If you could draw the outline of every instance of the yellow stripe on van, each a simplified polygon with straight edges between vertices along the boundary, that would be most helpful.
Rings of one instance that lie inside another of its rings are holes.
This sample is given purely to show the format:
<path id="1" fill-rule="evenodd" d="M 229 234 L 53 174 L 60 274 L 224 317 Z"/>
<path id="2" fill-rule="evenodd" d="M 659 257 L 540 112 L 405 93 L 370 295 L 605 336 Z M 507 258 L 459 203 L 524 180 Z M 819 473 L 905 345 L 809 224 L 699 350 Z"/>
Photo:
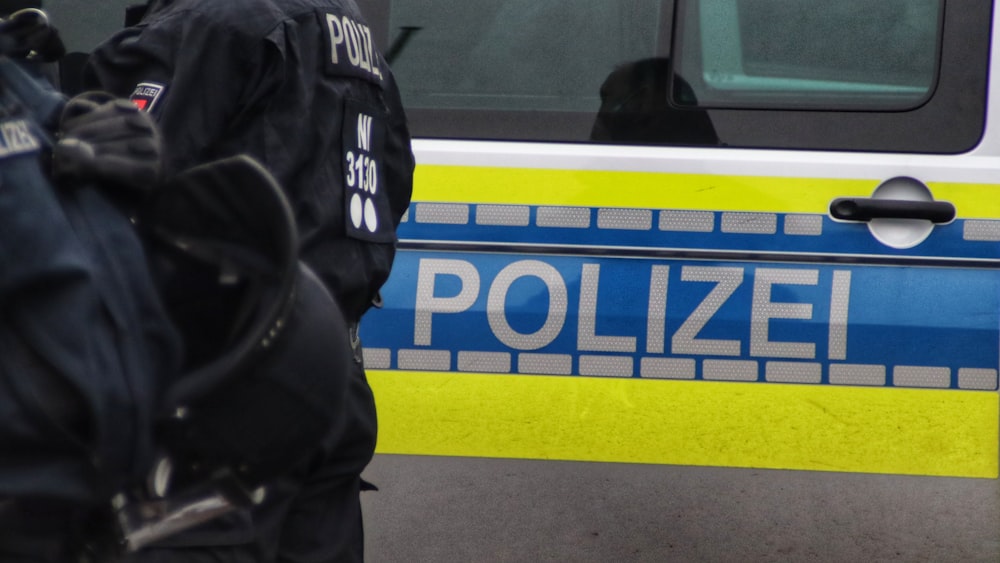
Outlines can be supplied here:
<path id="1" fill-rule="evenodd" d="M 759 468 L 960 477 L 998 478 L 999 399 L 996 392 L 679 381 L 392 371 L 369 371 L 379 411 L 378 453 Z"/>
<path id="2" fill-rule="evenodd" d="M 833 199 L 840 197 L 869 197 L 883 179 L 861 179 L 857 180 L 630 172 L 426 165 L 416 167 L 413 200 L 417 202 L 445 202 L 487 204 L 537 205 L 631 208 L 826 214 Z M 995 197 L 998 185 L 943 183 L 929 183 L 936 199 L 953 202 L 961 219 L 1000 218 L 1000 198 Z"/>

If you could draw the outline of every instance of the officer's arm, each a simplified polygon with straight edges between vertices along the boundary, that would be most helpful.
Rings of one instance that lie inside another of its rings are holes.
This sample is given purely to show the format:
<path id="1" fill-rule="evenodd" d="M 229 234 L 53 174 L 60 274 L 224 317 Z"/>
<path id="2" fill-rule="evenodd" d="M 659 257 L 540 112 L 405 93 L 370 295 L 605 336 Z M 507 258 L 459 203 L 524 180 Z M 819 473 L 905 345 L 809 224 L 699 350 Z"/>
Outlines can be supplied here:
<path id="1" fill-rule="evenodd" d="M 170 176 L 198 164 L 226 157 L 224 141 L 231 136 L 233 123 L 264 96 L 259 93 L 268 89 L 277 76 L 271 69 L 271 56 L 258 38 L 235 33 L 222 22 L 182 14 L 176 17 L 158 18 L 144 22 L 143 26 L 124 30 L 98 47 L 89 60 L 83 75 L 87 88 L 107 90 L 129 98 L 153 116 L 160 128 L 164 145 L 166 175 Z"/>
<path id="2" fill-rule="evenodd" d="M 95 91 L 82 94 L 71 99 L 63 109 L 59 123 L 58 140 L 53 150 L 52 171 L 55 181 L 65 185 L 80 185 L 84 182 L 91 182 L 133 199 L 141 199 L 160 184 L 162 165 L 162 145 L 158 129 L 152 119 L 127 100 L 108 93 Z"/>

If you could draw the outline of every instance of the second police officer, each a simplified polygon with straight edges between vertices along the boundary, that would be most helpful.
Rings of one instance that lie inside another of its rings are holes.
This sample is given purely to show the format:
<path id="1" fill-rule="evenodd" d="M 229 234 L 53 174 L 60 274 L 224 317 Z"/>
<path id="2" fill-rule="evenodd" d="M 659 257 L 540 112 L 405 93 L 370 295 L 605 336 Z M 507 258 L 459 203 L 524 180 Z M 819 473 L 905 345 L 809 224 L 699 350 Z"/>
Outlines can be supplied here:
<path id="1" fill-rule="evenodd" d="M 282 185 L 292 203 L 300 231 L 302 260 L 318 274 L 346 314 L 355 344 L 353 373 L 323 373 L 325 377 L 349 377 L 348 403 L 311 460 L 268 486 L 269 495 L 261 506 L 180 535 L 139 554 L 143 562 L 231 560 L 242 561 L 362 561 L 364 557 L 360 491 L 365 485 L 360 475 L 374 453 L 377 426 L 374 399 L 364 373 L 357 325 L 387 278 L 395 255 L 396 228 L 410 201 L 414 163 L 406 119 L 391 71 L 375 45 L 373 35 L 354 0 L 151 0 L 141 22 L 118 33 L 96 49 L 85 72 L 87 86 L 125 96 L 155 117 L 163 134 L 167 175 L 235 154 L 247 154 L 261 161 Z"/>

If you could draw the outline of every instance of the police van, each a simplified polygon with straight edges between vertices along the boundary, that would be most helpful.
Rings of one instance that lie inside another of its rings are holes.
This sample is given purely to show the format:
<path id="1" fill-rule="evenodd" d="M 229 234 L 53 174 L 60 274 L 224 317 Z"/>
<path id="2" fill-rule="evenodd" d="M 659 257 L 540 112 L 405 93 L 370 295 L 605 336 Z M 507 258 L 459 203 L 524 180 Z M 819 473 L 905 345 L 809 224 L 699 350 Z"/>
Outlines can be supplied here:
<path id="1" fill-rule="evenodd" d="M 420 0 L 377 0 L 361 5 L 403 91 L 417 162 L 413 202 L 399 231 L 399 253 L 380 308 L 369 313 L 362 326 L 365 360 L 380 414 L 379 453 L 621 463 L 997 479 L 1000 454 L 1000 197 L 1000 93 L 1000 57 L 992 56 L 998 16 L 991 0 L 682 0 L 429 2 Z M 84 52 L 120 24 L 123 2 L 46 1 L 71 48 Z"/>
<path id="2" fill-rule="evenodd" d="M 366 358 L 382 413 L 381 452 L 728 466 L 997 478 L 998 366 L 1000 359 L 1000 200 L 1000 123 L 989 119 L 992 11 L 991 1 L 889 0 L 884 1 L 700 0 L 563 3 L 520 0 L 462 4 L 396 1 L 374 18 L 397 43 L 392 62 L 413 129 L 418 164 L 413 205 L 400 232 L 400 251 L 393 276 L 383 292 L 385 306 L 365 321 Z"/>

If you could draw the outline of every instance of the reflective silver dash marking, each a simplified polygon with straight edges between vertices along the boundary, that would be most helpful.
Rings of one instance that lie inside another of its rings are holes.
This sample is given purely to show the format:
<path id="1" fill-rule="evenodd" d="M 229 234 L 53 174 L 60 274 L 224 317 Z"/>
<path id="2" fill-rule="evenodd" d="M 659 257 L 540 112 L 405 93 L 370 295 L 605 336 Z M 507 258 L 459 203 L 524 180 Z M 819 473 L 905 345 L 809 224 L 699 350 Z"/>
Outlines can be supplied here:
<path id="1" fill-rule="evenodd" d="M 518 355 L 517 362 L 517 372 L 523 374 L 554 375 L 572 375 L 572 355 L 550 354 L 522 353 Z"/>
<path id="2" fill-rule="evenodd" d="M 951 368 L 943 367 L 903 366 L 896 366 L 893 370 L 893 384 L 898 387 L 913 387 L 946 388 L 950 387 L 951 383 Z"/>
<path id="3" fill-rule="evenodd" d="M 812 236 L 817 236 L 822 235 L 823 227 L 823 217 L 819 215 L 786 215 L 784 219 L 784 233 L 787 235 Z"/>
<path id="4" fill-rule="evenodd" d="M 993 369 L 969 368 L 960 368 L 958 372 L 958 384 L 960 389 L 983 390 L 996 390 L 998 386 L 998 371 Z"/>
<path id="5" fill-rule="evenodd" d="M 574 228 L 585 229 L 591 227 L 591 209 L 587 208 L 557 207 L 538 207 L 537 212 L 536 223 L 538 227 Z"/>
<path id="6" fill-rule="evenodd" d="M 772 361 L 765 364 L 765 378 L 767 382 L 790 383 L 817 384 L 822 382 L 822 365 L 818 363 L 800 362 L 788 362 Z"/>
<path id="7" fill-rule="evenodd" d="M 696 374 L 696 363 L 694 359 L 674 358 L 661 358 L 647 357 L 640 360 L 640 376 L 644 378 L 669 379 L 694 379 Z"/>
<path id="8" fill-rule="evenodd" d="M 726 212 L 722 214 L 721 227 L 722 232 L 726 233 L 743 234 L 770 234 L 772 235 L 777 233 L 777 215 L 766 213 Z"/>
<path id="9" fill-rule="evenodd" d="M 830 326 L 828 356 L 832 360 L 847 360 L 847 346 L 848 314 L 850 298 L 851 271 L 835 270 L 833 274 L 833 284 L 831 290 L 831 295 L 829 325 Z"/>
<path id="10" fill-rule="evenodd" d="M 466 352 L 460 351 L 458 354 L 458 371 L 463 372 L 504 373 L 511 373 L 511 354 L 500 352 L 495 353 L 483 352 Z"/>
<path id="11" fill-rule="evenodd" d="M 403 214 L 401 218 L 401 223 L 405 223 L 409 221 L 410 215 L 410 211 L 408 208 Z"/>
<path id="12" fill-rule="evenodd" d="M 609 229 L 643 231 L 649 231 L 652 227 L 652 211 L 647 209 L 619 209 L 606 208 L 598 210 L 597 226 L 601 229 Z"/>
<path id="13" fill-rule="evenodd" d="M 963 225 L 963 239 L 969 241 L 986 241 L 991 242 L 1000 241 L 1000 221 L 992 220 L 966 220 Z"/>
<path id="14" fill-rule="evenodd" d="M 879 365 L 857 364 L 831 364 L 829 368 L 829 379 L 831 384 L 838 385 L 867 386 L 885 386 L 886 382 L 886 370 L 885 366 Z"/>
<path id="15" fill-rule="evenodd" d="M 390 349 L 380 348 L 363 348 L 363 359 L 365 368 L 374 369 L 391 369 L 391 360 L 392 354 Z"/>
<path id="16" fill-rule="evenodd" d="M 622 377 L 631 377 L 633 374 L 633 359 L 630 357 L 585 355 L 581 355 L 579 359 L 579 374 L 585 376 Z"/>
<path id="17" fill-rule="evenodd" d="M 709 359 L 704 361 L 702 366 L 703 372 L 703 379 L 708 380 L 735 381 L 757 381 L 759 376 L 759 369 L 758 362 L 754 361 L 734 360 L 719 360 Z"/>
<path id="18" fill-rule="evenodd" d="M 530 223 L 530 207 L 526 206 L 504 205 L 484 205 L 476 206 L 476 225 L 501 226 L 514 226 L 527 227 Z"/>
<path id="19" fill-rule="evenodd" d="M 415 204 L 415 222 L 427 224 L 445 224 L 464 225 L 469 223 L 470 209 L 469 205 L 463 204 L 421 203 Z"/>
<path id="20" fill-rule="evenodd" d="M 708 233 L 713 232 L 715 224 L 715 213 L 710 211 L 668 210 L 662 210 L 659 216 L 659 230 L 664 231 L 687 232 L 701 232 Z"/>
<path id="21" fill-rule="evenodd" d="M 451 353 L 446 350 L 419 350 L 409 349 L 407 350 L 399 350 L 397 357 L 398 369 L 403 370 L 426 371 L 450 371 L 451 367 Z"/>

